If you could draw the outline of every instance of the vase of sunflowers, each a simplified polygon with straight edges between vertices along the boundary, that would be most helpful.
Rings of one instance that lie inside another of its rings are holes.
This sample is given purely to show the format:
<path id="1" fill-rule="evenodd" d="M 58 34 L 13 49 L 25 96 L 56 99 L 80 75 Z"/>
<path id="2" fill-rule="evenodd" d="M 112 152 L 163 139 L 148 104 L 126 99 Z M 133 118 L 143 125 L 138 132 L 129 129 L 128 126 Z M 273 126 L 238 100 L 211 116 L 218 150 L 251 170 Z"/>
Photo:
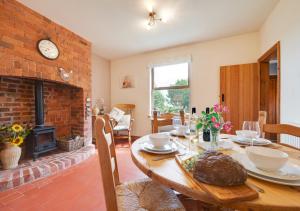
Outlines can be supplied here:
<path id="1" fill-rule="evenodd" d="M 15 168 L 18 166 L 19 158 L 20 160 L 22 150 L 19 146 L 22 144 L 26 136 L 29 134 L 30 130 L 27 129 L 18 124 L 12 124 L 14 125 L 6 126 L 2 126 L 0 129 L 0 141 L 4 143 L 5 148 L 0 152 L 0 157 L 3 169 L 10 169 Z"/>

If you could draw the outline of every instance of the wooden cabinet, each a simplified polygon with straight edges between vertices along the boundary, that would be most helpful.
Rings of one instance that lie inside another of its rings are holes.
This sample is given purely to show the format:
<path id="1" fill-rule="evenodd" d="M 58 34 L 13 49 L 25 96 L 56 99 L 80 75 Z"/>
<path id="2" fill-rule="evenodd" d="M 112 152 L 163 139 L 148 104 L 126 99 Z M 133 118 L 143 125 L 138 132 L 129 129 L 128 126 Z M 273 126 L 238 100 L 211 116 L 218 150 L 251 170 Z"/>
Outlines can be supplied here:
<path id="1" fill-rule="evenodd" d="M 257 121 L 258 117 L 259 103 L 259 72 L 257 63 L 250 64 L 246 64 L 226 66 L 222 66 L 220 69 L 220 102 L 228 107 L 230 112 L 224 115 L 224 120 L 228 120 L 232 122 L 233 126 L 233 134 L 237 130 L 242 128 L 243 121 L 247 120 L 250 121 Z"/>

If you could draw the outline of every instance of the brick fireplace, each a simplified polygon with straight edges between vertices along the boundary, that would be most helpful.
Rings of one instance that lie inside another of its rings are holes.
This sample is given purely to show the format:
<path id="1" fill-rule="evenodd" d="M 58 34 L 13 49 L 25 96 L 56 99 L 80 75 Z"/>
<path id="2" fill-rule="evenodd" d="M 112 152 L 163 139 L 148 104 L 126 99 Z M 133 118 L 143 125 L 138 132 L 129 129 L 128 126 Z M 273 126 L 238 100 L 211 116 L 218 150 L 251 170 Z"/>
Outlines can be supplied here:
<path id="1" fill-rule="evenodd" d="M 40 80 L 44 82 L 45 120 L 46 125 L 55 126 L 57 138 L 67 137 L 73 134 L 84 136 L 87 140 L 91 142 L 91 118 L 85 111 L 85 100 L 91 97 L 91 46 L 90 42 L 23 5 L 17 1 L 4 0 L 0 0 L 0 124 L 16 122 L 35 125 L 35 120 L 34 87 L 35 80 Z M 57 60 L 48 60 L 41 56 L 36 48 L 37 42 L 45 38 L 49 38 L 59 47 L 60 54 Z M 59 67 L 74 72 L 68 82 L 62 80 L 59 73 Z"/>
<path id="2" fill-rule="evenodd" d="M 92 139 L 91 121 L 91 117 L 86 110 L 86 99 L 91 97 L 91 43 L 85 39 L 77 35 L 71 31 L 57 24 L 18 2 L 13 0 L 0 0 L 0 124 L 11 123 L 18 122 L 18 123 L 35 125 L 35 81 L 43 81 L 44 113 L 44 119 L 45 125 L 53 126 L 55 129 L 56 139 L 76 135 L 84 136 L 86 143 L 91 143 Z M 23 160 L 16 169 L 6 170 L 0 170 L 0 192 L 48 176 L 55 174 L 60 171 L 78 163 L 90 157 L 95 152 L 93 144 L 75 151 L 46 155 L 33 162 L 32 160 Z M 56 44 L 60 52 L 59 57 L 55 60 L 49 60 L 41 56 L 37 49 L 37 42 L 42 39 L 49 39 Z M 61 68 L 71 72 L 72 69 L 72 74 L 69 80 L 65 81 L 61 78 L 59 70 Z"/>

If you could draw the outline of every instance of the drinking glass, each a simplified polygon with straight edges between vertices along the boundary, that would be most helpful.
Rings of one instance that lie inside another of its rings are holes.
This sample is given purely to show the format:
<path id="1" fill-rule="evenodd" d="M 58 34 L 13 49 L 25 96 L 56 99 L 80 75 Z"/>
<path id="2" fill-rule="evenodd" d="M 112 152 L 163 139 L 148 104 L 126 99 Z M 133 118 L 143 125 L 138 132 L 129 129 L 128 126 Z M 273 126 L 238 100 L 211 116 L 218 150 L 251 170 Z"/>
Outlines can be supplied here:
<path id="1" fill-rule="evenodd" d="M 179 116 L 174 116 L 172 119 L 172 123 L 175 130 L 178 131 L 178 127 L 179 128 L 181 124 L 181 120 Z"/>
<path id="2" fill-rule="evenodd" d="M 260 130 L 259 123 L 256 121 L 244 121 L 243 124 L 243 128 L 242 128 L 244 132 L 243 131 L 243 136 L 246 138 L 251 139 L 251 141 L 250 143 L 252 147 L 254 145 L 254 141 L 255 141 L 259 138 L 260 134 Z"/>
<path id="3" fill-rule="evenodd" d="M 192 124 L 188 125 L 187 129 L 184 135 L 186 139 L 188 139 L 189 147 L 189 151 L 192 155 L 193 149 L 193 147 L 195 143 L 194 140 L 197 136 L 196 126 Z"/>

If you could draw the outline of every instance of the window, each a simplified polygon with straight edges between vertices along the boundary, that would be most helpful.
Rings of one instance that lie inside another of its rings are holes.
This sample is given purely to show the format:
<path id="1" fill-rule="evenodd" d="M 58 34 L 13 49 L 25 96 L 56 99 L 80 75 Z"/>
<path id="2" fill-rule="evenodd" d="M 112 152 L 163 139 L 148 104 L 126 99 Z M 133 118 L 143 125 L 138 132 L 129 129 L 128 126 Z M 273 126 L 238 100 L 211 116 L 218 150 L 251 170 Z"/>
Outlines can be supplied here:
<path id="1" fill-rule="evenodd" d="M 179 112 L 182 108 L 186 112 L 188 112 L 190 107 L 190 95 L 189 72 L 189 62 L 184 63 L 173 64 L 171 65 L 156 66 L 152 68 L 152 76 L 151 78 L 152 82 L 151 105 L 152 110 L 156 110 L 162 113 L 171 112 Z"/>

